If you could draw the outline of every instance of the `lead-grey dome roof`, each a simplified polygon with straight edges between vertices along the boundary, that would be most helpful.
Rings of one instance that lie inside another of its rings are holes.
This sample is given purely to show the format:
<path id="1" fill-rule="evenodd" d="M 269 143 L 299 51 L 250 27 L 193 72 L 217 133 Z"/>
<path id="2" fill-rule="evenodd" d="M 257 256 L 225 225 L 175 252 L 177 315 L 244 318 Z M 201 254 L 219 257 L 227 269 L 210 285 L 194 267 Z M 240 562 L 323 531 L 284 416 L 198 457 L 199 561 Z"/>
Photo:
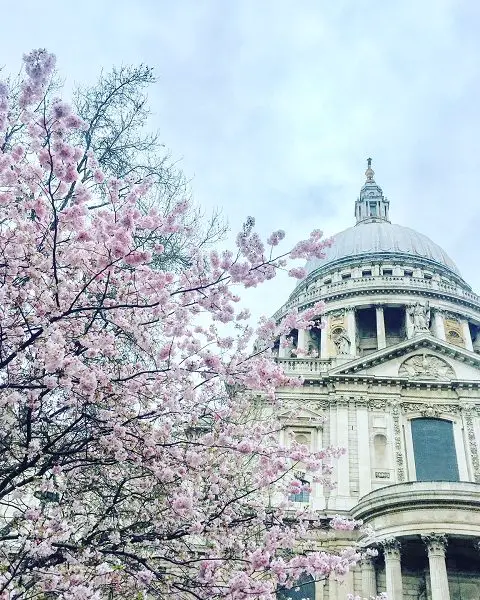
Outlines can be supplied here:
<path id="1" fill-rule="evenodd" d="M 308 274 L 320 268 L 331 266 L 335 263 L 345 263 L 350 258 L 359 258 L 365 255 L 384 259 L 389 255 L 393 254 L 399 257 L 417 257 L 432 263 L 436 263 L 445 267 L 459 276 L 459 271 L 455 264 L 441 247 L 436 244 L 426 236 L 410 228 L 390 223 L 386 221 L 378 221 L 374 222 L 362 222 L 333 236 L 333 245 L 325 250 L 325 259 L 314 259 L 307 262 L 306 269 Z"/>

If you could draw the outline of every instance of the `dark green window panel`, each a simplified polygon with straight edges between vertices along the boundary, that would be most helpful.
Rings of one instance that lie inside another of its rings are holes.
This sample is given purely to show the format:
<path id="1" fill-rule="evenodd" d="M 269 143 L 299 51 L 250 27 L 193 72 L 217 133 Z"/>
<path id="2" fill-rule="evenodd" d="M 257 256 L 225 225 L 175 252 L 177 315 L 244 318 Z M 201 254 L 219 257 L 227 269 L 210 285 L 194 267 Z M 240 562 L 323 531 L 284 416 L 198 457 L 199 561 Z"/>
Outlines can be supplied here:
<path id="1" fill-rule="evenodd" d="M 459 477 L 453 431 L 453 425 L 451 421 L 431 418 L 420 418 L 411 420 L 411 426 L 416 475 L 417 481 L 458 481 Z"/>
<path id="2" fill-rule="evenodd" d="M 310 575 L 305 575 L 300 578 L 297 583 L 298 585 L 289 589 L 281 588 L 277 591 L 277 600 L 315 600 L 315 583 L 313 579 Z"/>

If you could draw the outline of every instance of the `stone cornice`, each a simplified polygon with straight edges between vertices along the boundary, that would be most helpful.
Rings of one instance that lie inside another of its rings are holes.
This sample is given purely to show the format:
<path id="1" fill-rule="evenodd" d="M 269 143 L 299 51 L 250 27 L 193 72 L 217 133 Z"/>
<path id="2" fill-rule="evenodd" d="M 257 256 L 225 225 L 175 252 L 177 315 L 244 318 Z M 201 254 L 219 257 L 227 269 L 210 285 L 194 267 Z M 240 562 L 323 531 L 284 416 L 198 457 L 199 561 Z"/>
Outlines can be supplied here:
<path id="1" fill-rule="evenodd" d="M 436 509 L 443 507 L 457 509 L 463 506 L 474 512 L 480 512 L 480 484 L 469 482 L 407 482 L 384 487 L 365 495 L 351 511 L 352 516 L 356 519 L 368 519 L 382 515 L 395 514 L 405 511 L 424 509 Z"/>

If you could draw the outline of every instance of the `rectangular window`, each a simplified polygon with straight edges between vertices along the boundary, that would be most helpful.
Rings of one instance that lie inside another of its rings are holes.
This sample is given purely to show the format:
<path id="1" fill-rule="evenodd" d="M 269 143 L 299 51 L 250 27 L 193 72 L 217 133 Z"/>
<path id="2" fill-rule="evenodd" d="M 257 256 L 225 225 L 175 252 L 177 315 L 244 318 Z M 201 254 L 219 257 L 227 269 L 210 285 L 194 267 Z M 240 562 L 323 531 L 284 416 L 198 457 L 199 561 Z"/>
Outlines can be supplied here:
<path id="1" fill-rule="evenodd" d="M 328 285 L 332 283 L 332 279 L 328 278 L 330 279 L 325 279 L 323 283 L 325 284 L 323 285 Z"/>
<path id="2" fill-rule="evenodd" d="M 371 277 L 372 275 L 372 270 L 363 270 L 362 273 L 362 277 Z"/>
<path id="3" fill-rule="evenodd" d="M 429 280 L 433 279 L 432 278 L 432 274 L 428 273 L 425 272 L 424 275 L 424 279 Z"/>
<path id="4" fill-rule="evenodd" d="M 407 277 L 413 277 L 413 271 L 411 270 L 404 270 L 404 276 Z"/>
<path id="5" fill-rule="evenodd" d="M 351 273 L 343 273 L 341 276 L 343 280 L 351 278 Z"/>
<path id="6" fill-rule="evenodd" d="M 376 217 L 378 213 L 377 212 L 377 203 L 370 203 L 370 216 Z"/>
<path id="7" fill-rule="evenodd" d="M 445 420 L 432 418 L 420 418 L 411 420 L 411 428 L 416 476 L 417 481 L 459 481 L 459 475 L 453 431 L 453 422 Z"/>
<path id="8" fill-rule="evenodd" d="M 289 500 L 295 502 L 304 503 L 308 503 L 310 499 L 310 494 L 309 487 L 306 489 L 302 489 L 300 493 L 296 494 L 293 494 L 289 496 Z M 302 480 L 302 485 L 309 486 L 308 482 L 306 482 Z"/>
<path id="9" fill-rule="evenodd" d="M 392 276 L 393 274 L 393 269 L 383 269 L 383 275 L 386 276 Z"/>

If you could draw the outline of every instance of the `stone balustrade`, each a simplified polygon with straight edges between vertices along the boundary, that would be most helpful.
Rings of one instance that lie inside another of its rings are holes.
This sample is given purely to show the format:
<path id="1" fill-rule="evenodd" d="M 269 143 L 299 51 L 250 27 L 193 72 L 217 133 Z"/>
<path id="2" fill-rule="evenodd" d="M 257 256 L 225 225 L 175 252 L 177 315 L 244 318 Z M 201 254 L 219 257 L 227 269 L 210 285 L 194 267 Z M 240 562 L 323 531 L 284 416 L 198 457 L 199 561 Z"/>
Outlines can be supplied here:
<path id="1" fill-rule="evenodd" d="M 279 319 L 292 308 L 296 308 L 335 296 L 353 292 L 357 293 L 372 292 L 380 288 L 386 289 L 390 292 L 397 290 L 402 291 L 410 289 L 415 291 L 434 292 L 448 296 L 455 300 L 467 301 L 476 310 L 480 310 L 480 300 L 479 296 L 457 285 L 439 281 L 420 278 L 400 276 L 376 276 L 365 278 L 352 278 L 334 282 L 306 291 L 301 291 L 274 314 L 274 319 Z"/>
<path id="2" fill-rule="evenodd" d="M 278 358 L 276 360 L 278 364 L 282 366 L 287 375 L 296 375 L 300 376 L 307 375 L 321 375 L 327 373 L 331 365 L 332 361 L 328 359 L 324 360 L 316 358 Z"/>

